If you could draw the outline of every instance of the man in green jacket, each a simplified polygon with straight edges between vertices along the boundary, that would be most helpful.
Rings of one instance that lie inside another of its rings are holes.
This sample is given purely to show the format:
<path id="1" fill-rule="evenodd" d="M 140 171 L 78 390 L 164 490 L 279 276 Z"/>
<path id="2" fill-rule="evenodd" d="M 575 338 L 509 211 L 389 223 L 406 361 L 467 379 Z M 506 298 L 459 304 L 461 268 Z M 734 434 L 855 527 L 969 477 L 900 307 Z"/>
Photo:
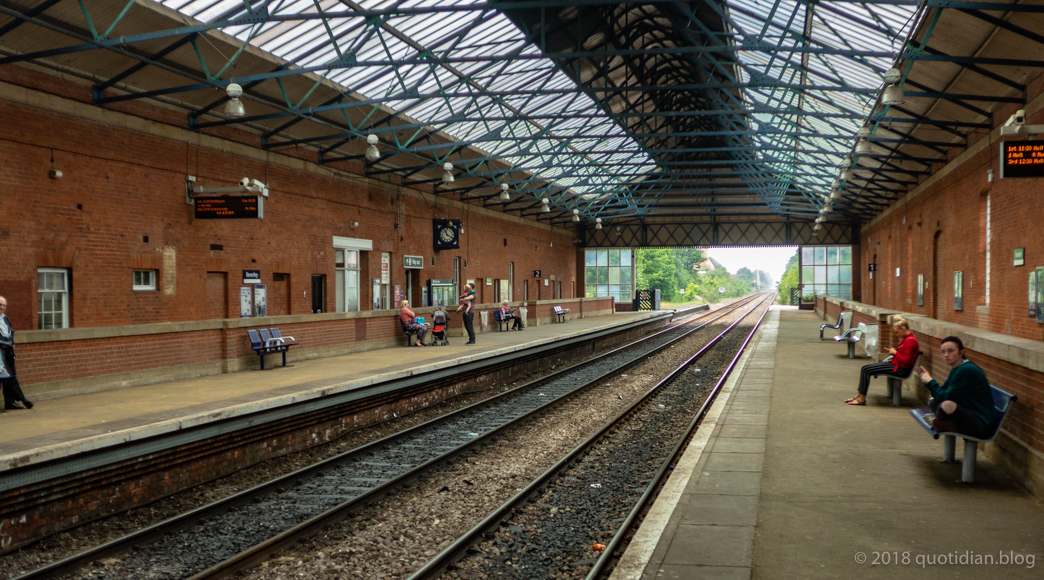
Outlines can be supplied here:
<path id="1" fill-rule="evenodd" d="M 934 397 L 928 403 L 935 415 L 931 422 L 934 428 L 942 432 L 952 432 L 985 439 L 990 434 L 996 413 L 989 383 L 983 371 L 973 363 L 964 357 L 964 346 L 959 338 L 951 336 L 943 339 L 941 345 L 941 352 L 944 362 L 952 368 L 945 382 L 940 386 L 922 366 L 919 371 L 920 377 Z"/>

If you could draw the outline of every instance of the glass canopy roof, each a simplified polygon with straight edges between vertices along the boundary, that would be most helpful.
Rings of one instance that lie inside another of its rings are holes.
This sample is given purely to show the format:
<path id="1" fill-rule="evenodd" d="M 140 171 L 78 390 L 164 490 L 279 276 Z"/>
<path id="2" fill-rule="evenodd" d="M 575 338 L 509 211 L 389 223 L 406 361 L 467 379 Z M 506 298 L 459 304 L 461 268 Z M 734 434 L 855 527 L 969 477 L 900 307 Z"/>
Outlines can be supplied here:
<path id="1" fill-rule="evenodd" d="M 412 136 L 389 124 L 381 125 L 374 111 L 352 130 L 376 134 L 395 151 L 419 156 L 432 166 L 461 161 L 459 148 L 422 148 L 422 133 L 433 131 L 454 137 L 460 145 L 528 172 L 532 179 L 511 181 L 512 188 L 541 196 L 556 195 L 561 204 L 598 216 L 593 202 L 612 200 L 617 215 L 642 215 L 688 178 L 679 166 L 668 123 L 647 132 L 626 124 L 606 87 L 614 83 L 609 66 L 590 74 L 557 52 L 542 15 L 523 30 L 508 11 L 551 13 L 581 29 L 582 11 L 609 13 L 623 6 L 653 6 L 663 31 L 625 47 L 604 40 L 614 30 L 579 31 L 569 58 L 602 58 L 610 65 L 630 52 L 662 50 L 695 69 L 711 71 L 690 91 L 703 93 L 699 101 L 720 109 L 716 131 L 698 133 L 724 136 L 710 145 L 684 145 L 690 153 L 718 158 L 725 150 L 737 169 L 729 173 L 776 214 L 814 217 L 839 179 L 842 162 L 853 162 L 855 135 L 879 100 L 883 77 L 916 25 L 917 4 L 911 0 L 859 1 L 728 0 L 704 3 L 721 21 L 720 31 L 700 35 L 689 3 L 651 1 L 633 5 L 594 1 L 570 7 L 554 2 L 479 2 L 468 0 L 361 1 L 315 0 L 262 0 L 245 9 L 243 0 L 160 0 L 161 4 L 201 23 L 240 19 L 221 31 L 338 85 L 344 92 L 393 110 L 392 116 L 418 125 Z M 483 172 L 465 163 L 464 170 L 495 185 L 508 180 L 508 172 Z M 217 77 L 234 80 L 236 53 Z M 716 194 L 728 189 L 721 180 L 710 185 Z M 536 181 L 552 182 L 558 189 L 537 188 Z M 305 97 L 299 103 L 288 97 L 287 106 L 306 107 Z M 660 116 L 685 114 L 676 107 Z M 657 111 L 639 111 L 646 120 Z M 688 194 L 705 195 L 697 186 Z M 543 47 L 529 40 L 540 37 Z"/>

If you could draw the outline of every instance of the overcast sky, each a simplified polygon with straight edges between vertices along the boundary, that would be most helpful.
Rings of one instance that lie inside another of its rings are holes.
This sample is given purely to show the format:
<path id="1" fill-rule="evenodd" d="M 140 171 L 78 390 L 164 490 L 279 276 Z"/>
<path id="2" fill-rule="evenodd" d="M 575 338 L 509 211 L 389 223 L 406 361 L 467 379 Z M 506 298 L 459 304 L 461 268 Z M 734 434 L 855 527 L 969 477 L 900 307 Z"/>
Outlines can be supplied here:
<path id="1" fill-rule="evenodd" d="M 730 273 L 734 274 L 741 268 L 745 267 L 751 270 L 763 270 L 769 272 L 774 282 L 778 283 L 784 273 L 788 260 L 797 252 L 798 246 L 793 247 L 745 248 L 710 248 L 704 250 L 705 254 L 722 264 Z"/>

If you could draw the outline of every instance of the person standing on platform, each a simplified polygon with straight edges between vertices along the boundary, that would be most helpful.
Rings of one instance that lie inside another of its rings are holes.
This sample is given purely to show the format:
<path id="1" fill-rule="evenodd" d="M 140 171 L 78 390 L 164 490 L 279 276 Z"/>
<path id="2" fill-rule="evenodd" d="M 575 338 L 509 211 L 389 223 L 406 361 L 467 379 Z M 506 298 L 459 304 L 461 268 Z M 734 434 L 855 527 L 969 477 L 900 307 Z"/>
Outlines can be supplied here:
<path id="1" fill-rule="evenodd" d="M 474 303 L 476 296 L 473 283 L 466 283 L 465 290 L 460 297 L 460 305 L 457 309 L 457 312 L 462 312 L 463 324 L 470 340 L 464 345 L 475 345 L 476 343 L 473 325 Z"/>
<path id="2" fill-rule="evenodd" d="M 870 379 L 879 375 L 892 375 L 901 376 L 908 375 L 915 363 L 920 350 L 916 337 L 909 329 L 909 323 L 903 319 L 898 319 L 892 326 L 894 336 L 901 341 L 898 348 L 888 348 L 887 352 L 892 355 L 892 360 L 888 362 L 871 363 L 862 367 L 859 384 L 857 390 L 857 395 L 844 401 L 846 404 L 860 406 L 865 405 Z"/>
<path id="3" fill-rule="evenodd" d="M 979 438 L 987 437 L 991 431 L 996 412 L 989 383 L 983 371 L 976 365 L 964 357 L 963 343 L 959 338 L 952 336 L 942 339 L 940 349 L 945 363 L 952 368 L 944 384 L 939 385 L 922 365 L 919 370 L 920 377 L 933 396 L 929 401 L 929 405 L 935 417 L 926 417 L 935 428 L 941 432 L 952 432 Z"/>
<path id="4" fill-rule="evenodd" d="M 0 295 L 0 382 L 2 386 L 5 410 L 22 408 L 19 403 L 29 410 L 33 407 L 33 403 L 26 398 L 20 388 L 16 375 L 14 347 L 15 343 L 13 330 L 10 321 L 6 315 L 7 305 L 7 298 Z"/>

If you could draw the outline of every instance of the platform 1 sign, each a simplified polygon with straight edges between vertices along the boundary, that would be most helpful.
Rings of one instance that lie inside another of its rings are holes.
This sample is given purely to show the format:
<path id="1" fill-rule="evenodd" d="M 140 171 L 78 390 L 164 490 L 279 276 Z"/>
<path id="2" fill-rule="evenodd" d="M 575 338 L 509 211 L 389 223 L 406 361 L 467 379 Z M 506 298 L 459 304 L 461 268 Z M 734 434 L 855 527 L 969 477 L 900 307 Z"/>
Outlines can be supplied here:
<path id="1" fill-rule="evenodd" d="M 209 196 L 205 197 L 195 197 L 195 219 L 232 219 L 263 218 L 263 198 L 259 196 Z"/>
<path id="2" fill-rule="evenodd" d="M 1037 140 L 1035 141 L 1005 141 L 1001 143 L 1001 155 L 1000 178 L 1044 177 L 1044 141 Z"/>

